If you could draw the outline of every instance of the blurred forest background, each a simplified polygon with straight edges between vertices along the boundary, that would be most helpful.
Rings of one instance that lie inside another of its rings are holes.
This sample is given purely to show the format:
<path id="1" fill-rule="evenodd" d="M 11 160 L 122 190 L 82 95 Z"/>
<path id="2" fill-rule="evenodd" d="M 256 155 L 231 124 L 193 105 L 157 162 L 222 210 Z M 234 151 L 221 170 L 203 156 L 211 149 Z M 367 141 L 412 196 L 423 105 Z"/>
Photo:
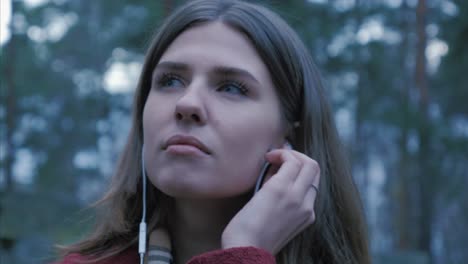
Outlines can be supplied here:
<path id="1" fill-rule="evenodd" d="M 334 108 L 337 124 L 352 161 L 355 179 L 361 191 L 368 220 L 374 263 L 466 263 L 468 256 L 468 90 L 468 0 L 319 0 L 269 1 L 254 1 L 269 5 L 283 16 L 302 36 L 323 74 Z M 90 1 L 55 0 L 1 0 L 1 18 L 6 26 L 1 28 L 0 185 L 0 263 L 47 263 L 55 257 L 54 243 L 67 244 L 83 237 L 92 224 L 92 210 L 83 210 L 103 193 L 129 129 L 130 107 L 144 53 L 149 41 L 163 18 L 184 1 L 168 0 L 112 0 Z"/>

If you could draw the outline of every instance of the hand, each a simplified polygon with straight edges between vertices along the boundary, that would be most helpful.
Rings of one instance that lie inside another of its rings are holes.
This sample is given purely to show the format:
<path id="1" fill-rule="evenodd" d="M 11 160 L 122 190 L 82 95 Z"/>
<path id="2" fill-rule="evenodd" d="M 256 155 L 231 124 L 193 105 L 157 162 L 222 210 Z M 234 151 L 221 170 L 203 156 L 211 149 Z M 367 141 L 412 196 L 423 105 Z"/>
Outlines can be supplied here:
<path id="1" fill-rule="evenodd" d="M 316 161 L 301 153 L 290 149 L 277 149 L 266 154 L 267 161 L 280 168 L 264 185 L 260 190 L 234 217 L 223 231 L 222 240 L 222 248 L 245 246 L 252 246 L 264 249 L 275 255 L 294 237 L 315 221 L 314 205 L 320 178 L 320 168 Z"/>

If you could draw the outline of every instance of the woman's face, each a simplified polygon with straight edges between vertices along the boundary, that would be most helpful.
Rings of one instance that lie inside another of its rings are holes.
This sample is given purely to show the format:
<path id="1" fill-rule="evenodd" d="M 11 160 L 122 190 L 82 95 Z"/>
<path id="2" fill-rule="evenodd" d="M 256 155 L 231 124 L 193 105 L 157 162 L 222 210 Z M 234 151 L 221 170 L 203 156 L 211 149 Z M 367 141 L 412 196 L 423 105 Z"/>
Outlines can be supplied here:
<path id="1" fill-rule="evenodd" d="M 144 150 L 146 168 L 150 181 L 159 189 L 172 197 L 197 198 L 224 198 L 237 196 L 251 190 L 264 162 L 264 155 L 270 148 L 282 146 L 285 137 L 279 102 L 267 68 L 247 38 L 236 30 L 220 22 L 212 22 L 192 27 L 182 33 L 175 39 L 162 56 L 153 73 L 152 85 L 143 112 Z"/>

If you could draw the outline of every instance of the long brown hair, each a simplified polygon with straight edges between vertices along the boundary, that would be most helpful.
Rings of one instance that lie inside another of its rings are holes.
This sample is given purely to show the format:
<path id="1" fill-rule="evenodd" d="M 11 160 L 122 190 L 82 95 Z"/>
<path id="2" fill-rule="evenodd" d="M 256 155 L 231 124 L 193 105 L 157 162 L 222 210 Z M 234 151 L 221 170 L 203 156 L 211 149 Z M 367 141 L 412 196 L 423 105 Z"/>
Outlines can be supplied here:
<path id="1" fill-rule="evenodd" d="M 331 110 L 326 98 L 319 73 L 305 46 L 295 32 L 276 14 L 264 7 L 240 1 L 230 0 L 200 0 L 189 2 L 174 12 L 159 29 L 147 53 L 135 96 L 132 125 L 130 133 L 108 192 L 99 202 L 98 221 L 95 231 L 86 239 L 65 249 L 65 253 L 76 252 L 99 259 L 115 255 L 132 246 L 136 245 L 138 236 L 138 224 L 141 218 L 142 206 L 141 198 L 142 190 L 141 179 L 142 113 L 151 85 L 152 72 L 162 55 L 175 38 L 183 31 L 195 24 L 213 21 L 220 21 L 236 29 L 247 36 L 269 69 L 281 106 L 283 115 L 291 127 L 288 139 L 296 150 L 304 153 L 318 162 L 321 169 L 321 181 L 319 193 L 315 205 L 316 220 L 314 224 L 302 232 L 283 248 L 276 257 L 278 263 L 370 263 L 367 240 L 366 225 L 358 192 L 354 182 L 335 127 Z M 166 225 L 169 210 L 172 200 L 151 185 L 148 189 L 148 207 L 149 231 L 159 225 Z"/>

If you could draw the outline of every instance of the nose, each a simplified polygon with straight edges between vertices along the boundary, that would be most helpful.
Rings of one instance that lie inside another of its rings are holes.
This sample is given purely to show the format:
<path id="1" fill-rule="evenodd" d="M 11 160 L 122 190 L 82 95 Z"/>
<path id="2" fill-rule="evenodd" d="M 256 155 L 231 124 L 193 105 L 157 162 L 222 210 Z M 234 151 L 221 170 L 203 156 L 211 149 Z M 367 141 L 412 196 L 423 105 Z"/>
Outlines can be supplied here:
<path id="1" fill-rule="evenodd" d="M 175 117 L 177 121 L 186 122 L 191 122 L 197 124 L 204 124 L 206 121 L 206 111 L 204 107 L 201 91 L 196 91 L 200 89 L 193 87 L 188 87 L 185 92 L 178 100 L 176 104 L 175 113 Z"/>

